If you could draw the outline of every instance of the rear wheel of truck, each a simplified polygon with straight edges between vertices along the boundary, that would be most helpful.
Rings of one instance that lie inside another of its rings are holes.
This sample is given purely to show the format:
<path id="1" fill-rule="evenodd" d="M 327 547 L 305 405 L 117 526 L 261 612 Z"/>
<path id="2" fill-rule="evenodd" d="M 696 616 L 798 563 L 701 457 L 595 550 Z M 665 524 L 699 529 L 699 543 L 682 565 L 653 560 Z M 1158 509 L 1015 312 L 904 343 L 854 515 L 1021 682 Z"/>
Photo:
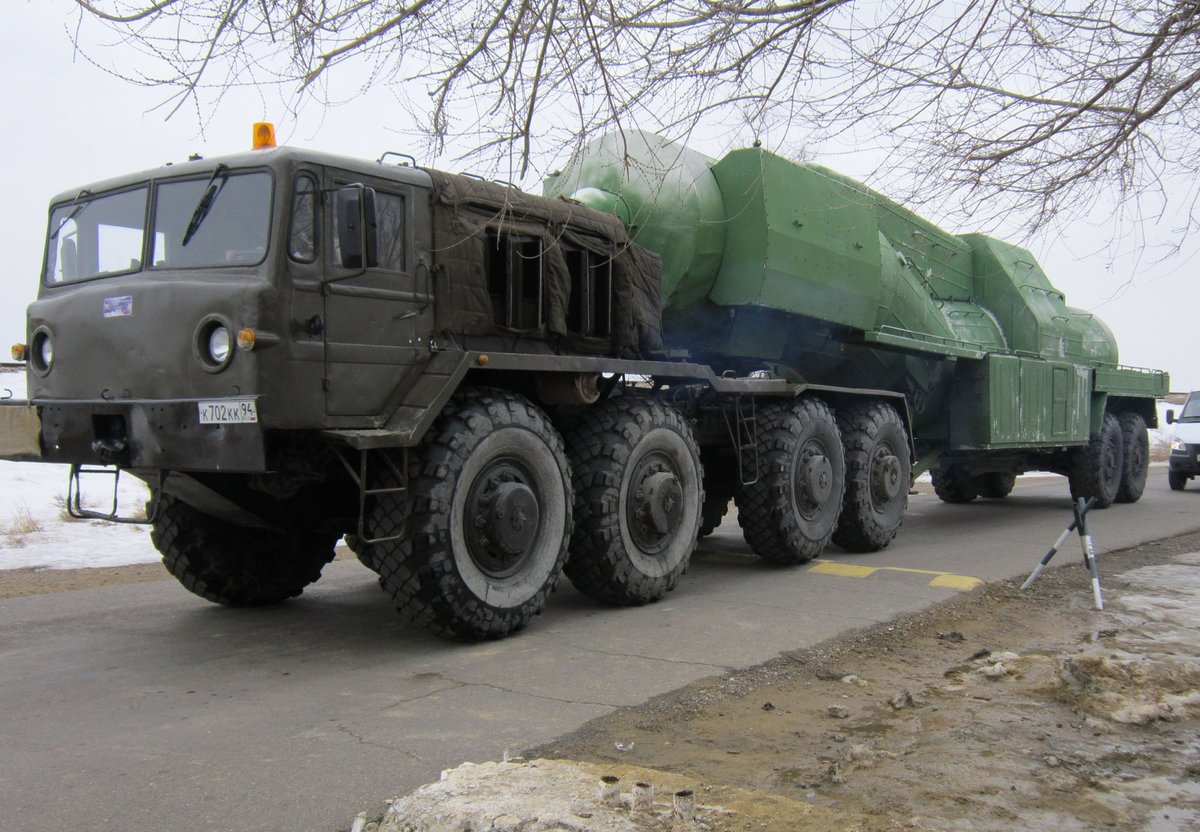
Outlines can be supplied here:
<path id="1" fill-rule="evenodd" d="M 658 400 L 631 396 L 611 399 L 589 409 L 575 422 L 566 440 L 575 490 L 574 512 L 575 526 L 565 572 L 577 589 L 596 600 L 617 605 L 637 605 L 657 600 L 673 588 L 687 568 L 700 529 L 703 476 L 698 449 L 689 424 L 676 409 Z"/>
<path id="2" fill-rule="evenodd" d="M 772 402 L 760 407 L 757 418 L 759 477 L 756 483 L 738 486 L 736 497 L 743 536 L 754 552 L 765 561 L 780 565 L 804 563 L 821 553 L 831 539 L 841 511 L 845 476 L 844 453 L 840 434 L 832 412 L 824 402 L 812 397 L 792 401 Z"/>
<path id="3" fill-rule="evenodd" d="M 858 553 L 878 551 L 886 547 L 896 535 L 902 523 L 911 479 L 911 457 L 903 421 L 893 407 L 880 401 L 853 405 L 839 410 L 837 420 L 845 450 L 845 491 L 841 513 L 832 541 L 846 551 Z"/>
<path id="4" fill-rule="evenodd" d="M 950 465 L 943 469 L 936 469 L 930 472 L 935 493 L 941 501 L 952 504 L 964 504 L 972 502 L 979 496 L 979 480 L 961 465 Z"/>
<path id="5" fill-rule="evenodd" d="M 189 591 L 214 603 L 231 606 L 249 606 L 273 604 L 301 594 L 304 588 L 318 579 L 324 566 L 333 559 L 337 534 L 312 532 L 288 532 L 237 526 L 202 512 L 168 495 L 161 495 L 161 511 L 151 530 L 151 539 L 161 554 L 166 568 Z"/>
<path id="6" fill-rule="evenodd" d="M 389 593 L 402 616 L 443 636 L 471 640 L 502 637 L 522 629 L 541 611 L 560 574 L 572 528 L 570 472 L 560 436 L 545 414 L 524 397 L 500 389 L 463 390 L 452 398 L 409 459 L 408 492 L 375 496 L 366 521 L 372 537 L 381 537 L 407 520 L 402 538 L 371 545 L 383 588 Z"/>
<path id="7" fill-rule="evenodd" d="M 1124 457 L 1124 464 L 1119 487 L 1115 499 L 1118 503 L 1130 503 L 1137 502 L 1144 492 L 1147 479 L 1149 463 L 1149 440 L 1146 422 L 1140 414 L 1127 412 L 1120 415 L 1119 422 L 1121 428 Z"/>
<path id="8" fill-rule="evenodd" d="M 1001 499 L 1007 497 L 1015 487 L 1016 474 L 1004 472 L 988 472 L 977 476 L 977 485 L 979 496 L 990 499 Z"/>
<path id="9" fill-rule="evenodd" d="M 1094 508 L 1102 509 L 1110 506 L 1116 499 L 1124 470 L 1124 440 L 1119 420 L 1112 413 L 1105 413 L 1098 436 L 1090 440 L 1088 445 L 1075 451 L 1069 480 L 1072 499 L 1086 498 L 1095 499 Z"/>
<path id="10" fill-rule="evenodd" d="M 1184 491 L 1189 477 L 1179 472 L 1168 471 L 1168 480 L 1169 488 L 1174 491 Z"/>

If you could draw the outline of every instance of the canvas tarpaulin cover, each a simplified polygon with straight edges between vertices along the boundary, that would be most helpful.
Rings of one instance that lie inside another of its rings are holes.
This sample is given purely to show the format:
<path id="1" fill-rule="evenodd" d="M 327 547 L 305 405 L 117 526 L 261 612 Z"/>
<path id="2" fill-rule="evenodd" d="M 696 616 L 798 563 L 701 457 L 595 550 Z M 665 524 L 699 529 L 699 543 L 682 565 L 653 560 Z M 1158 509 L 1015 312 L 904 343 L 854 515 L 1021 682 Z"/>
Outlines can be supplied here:
<path id="1" fill-rule="evenodd" d="M 509 235 L 541 241 L 544 331 L 523 334 L 541 335 L 569 350 L 638 358 L 661 349 L 661 264 L 657 255 L 631 242 L 619 219 L 572 202 L 527 194 L 517 189 L 463 176 L 428 170 L 433 182 L 433 253 L 438 330 L 455 335 L 516 334 L 496 320 L 486 272 L 487 245 L 495 245 L 496 235 Z M 586 250 L 611 263 L 612 291 L 612 332 L 610 337 L 587 336 L 568 330 L 571 277 L 563 248 Z"/>

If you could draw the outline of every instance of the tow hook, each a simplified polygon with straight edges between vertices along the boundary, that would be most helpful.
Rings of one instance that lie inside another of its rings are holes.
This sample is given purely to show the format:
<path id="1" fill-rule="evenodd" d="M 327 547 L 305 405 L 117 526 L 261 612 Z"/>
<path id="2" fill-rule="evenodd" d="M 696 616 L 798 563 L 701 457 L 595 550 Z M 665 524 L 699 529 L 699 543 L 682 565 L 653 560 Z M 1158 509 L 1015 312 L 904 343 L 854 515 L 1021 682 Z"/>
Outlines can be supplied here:
<path id="1" fill-rule="evenodd" d="M 127 440 L 120 438 L 97 438 L 91 444 L 92 450 L 99 460 L 107 465 L 120 465 L 125 461 L 128 449 Z"/>

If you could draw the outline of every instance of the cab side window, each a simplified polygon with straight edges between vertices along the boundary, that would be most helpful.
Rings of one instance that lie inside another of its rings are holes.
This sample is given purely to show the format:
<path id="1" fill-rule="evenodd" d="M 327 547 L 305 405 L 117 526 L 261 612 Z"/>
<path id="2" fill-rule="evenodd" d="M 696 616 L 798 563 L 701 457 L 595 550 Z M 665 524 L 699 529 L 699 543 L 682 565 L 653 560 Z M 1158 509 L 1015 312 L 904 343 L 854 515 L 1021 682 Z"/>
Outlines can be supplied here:
<path id="1" fill-rule="evenodd" d="M 293 260 L 304 263 L 314 262 L 317 256 L 318 233 L 319 225 L 318 219 L 319 189 L 315 178 L 309 174 L 301 173 L 296 178 L 292 203 L 291 222 L 289 237 L 289 255 Z"/>
<path id="2" fill-rule="evenodd" d="M 378 268 L 393 271 L 404 271 L 406 267 L 405 256 L 406 226 L 406 209 L 404 196 L 378 191 L 375 198 L 377 225 L 377 236 Z"/>

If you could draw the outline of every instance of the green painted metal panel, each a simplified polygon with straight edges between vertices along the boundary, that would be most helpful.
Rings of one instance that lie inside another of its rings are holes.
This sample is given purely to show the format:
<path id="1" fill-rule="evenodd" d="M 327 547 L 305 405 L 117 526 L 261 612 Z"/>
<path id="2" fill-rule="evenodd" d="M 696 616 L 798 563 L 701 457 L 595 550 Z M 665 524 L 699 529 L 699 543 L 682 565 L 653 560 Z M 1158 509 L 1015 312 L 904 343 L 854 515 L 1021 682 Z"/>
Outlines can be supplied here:
<path id="1" fill-rule="evenodd" d="M 1055 437 L 1064 437 L 1070 434 L 1071 422 L 1071 371 L 1069 367 L 1063 366 L 1052 366 L 1051 370 L 1052 374 L 1051 421 L 1051 435 Z"/>
<path id="2" fill-rule="evenodd" d="M 1094 390 L 1115 395 L 1128 396 L 1165 396 L 1169 391 L 1169 375 L 1164 371 L 1127 367 L 1100 367 L 1095 370 Z"/>
<path id="3" fill-rule="evenodd" d="M 970 234 L 962 238 L 972 246 L 974 267 L 975 300 L 995 316 L 1008 337 L 1008 344 L 1012 350 L 1041 356 L 1047 359 L 1116 364 L 1117 359 L 1116 341 L 1106 326 L 1091 314 L 1066 306 L 1064 294 L 1052 285 L 1032 254 L 1025 249 L 984 235 Z"/>
<path id="4" fill-rule="evenodd" d="M 951 441 L 958 448 L 998 449 L 1009 447 L 1053 446 L 1087 441 L 1090 425 L 1090 371 L 1077 365 L 1011 355 L 992 354 L 980 361 L 960 362 L 951 404 Z"/>
<path id="5" fill-rule="evenodd" d="M 756 305 L 794 312 L 861 329 L 869 329 L 875 321 L 880 267 L 877 224 L 867 195 L 846 187 L 813 169 L 793 163 L 759 149 L 734 150 L 712 167 L 724 199 L 727 219 L 724 257 L 709 299 L 722 306 Z"/>
<path id="6" fill-rule="evenodd" d="M 981 347 L 1004 348 L 1004 337 L 985 311 L 973 306 L 977 321 L 967 321 L 964 308 L 972 291 L 970 246 L 853 180 L 819 166 L 796 164 L 758 148 L 733 151 L 712 167 L 724 198 L 727 220 L 724 257 L 709 299 L 721 306 L 765 306 L 867 331 L 877 330 L 898 343 L 924 342 L 927 352 L 954 356 Z"/>

